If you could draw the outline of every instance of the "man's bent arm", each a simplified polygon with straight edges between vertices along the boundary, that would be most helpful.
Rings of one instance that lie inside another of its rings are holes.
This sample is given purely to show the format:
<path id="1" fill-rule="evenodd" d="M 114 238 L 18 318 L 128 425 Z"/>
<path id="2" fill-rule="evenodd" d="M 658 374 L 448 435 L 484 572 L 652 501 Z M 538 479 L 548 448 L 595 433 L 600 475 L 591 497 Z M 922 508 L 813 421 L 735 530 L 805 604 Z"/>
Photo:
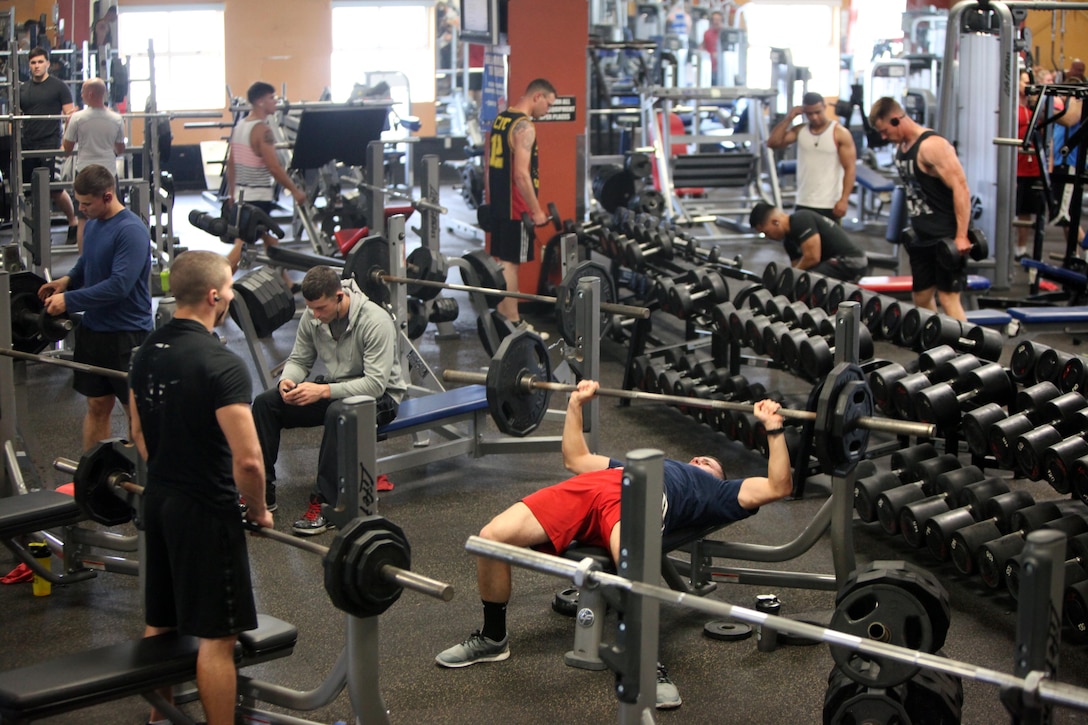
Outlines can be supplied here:
<path id="1" fill-rule="evenodd" d="M 578 391 L 572 393 L 569 400 L 565 419 L 561 446 L 563 455 L 564 466 L 574 474 L 606 469 L 610 463 L 608 457 L 592 453 L 589 449 L 583 433 L 583 420 L 582 405 L 592 398 L 596 385 L 591 381 L 582 381 Z"/>

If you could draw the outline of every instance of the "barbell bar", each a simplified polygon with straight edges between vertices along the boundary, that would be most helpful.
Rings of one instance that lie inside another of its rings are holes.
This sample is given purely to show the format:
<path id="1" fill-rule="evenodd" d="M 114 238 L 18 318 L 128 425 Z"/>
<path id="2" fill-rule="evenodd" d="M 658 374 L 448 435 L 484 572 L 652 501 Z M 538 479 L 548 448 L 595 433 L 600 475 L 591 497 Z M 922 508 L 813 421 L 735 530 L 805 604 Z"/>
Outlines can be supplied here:
<path id="1" fill-rule="evenodd" d="M 411 205 L 417 208 L 435 211 L 441 214 L 447 214 L 449 210 L 445 207 L 423 199 L 416 199 L 410 195 L 393 189 L 364 182 L 358 182 L 358 186 L 369 190 L 384 193 L 385 195 L 409 201 Z"/>
<path id="2" fill-rule="evenodd" d="M 383 580 L 446 602 L 451 601 L 454 595 L 453 585 L 389 564 L 384 564 L 378 570 L 378 574 Z M 243 527 L 257 535 L 324 557 L 329 554 L 329 547 L 307 540 L 300 539 L 276 530 L 261 526 L 251 521 L 243 520 Z M 107 478 L 107 482 L 110 487 L 143 496 L 144 487 L 132 480 L 131 475 L 121 469 L 110 473 Z M 56 470 L 73 475 L 78 471 L 79 463 L 71 459 L 59 457 L 54 460 L 53 465 Z"/>
<path id="3" fill-rule="evenodd" d="M 633 580 L 598 570 L 599 565 L 589 557 L 578 562 L 525 548 L 470 535 L 464 547 L 468 553 L 543 573 L 569 579 L 577 587 L 607 586 L 675 606 L 684 607 L 719 618 L 730 617 L 753 624 L 762 625 L 781 633 L 854 650 L 876 658 L 884 658 L 1027 693 L 1040 700 L 1088 711 L 1088 689 L 1047 679 L 1045 673 L 1033 672 L 1024 677 L 866 638 L 819 626 Z"/>
<path id="4" fill-rule="evenodd" d="M 747 412 L 752 412 L 753 404 L 702 398 L 688 397 L 638 391 L 604 388 L 597 388 L 595 395 L 635 400 L 642 400 L 689 407 Z M 857 427 L 896 434 L 920 437 L 934 437 L 936 426 L 917 422 L 867 416 L 861 416 L 854 421 Z M 517 380 L 517 385 L 525 394 L 537 389 L 569 393 L 577 390 L 578 386 L 541 380 L 532 374 L 522 373 Z M 487 384 L 487 374 L 467 371 L 447 370 L 442 373 L 445 381 L 475 384 Z M 779 408 L 778 413 L 782 417 L 805 421 L 815 421 L 818 414 L 812 411 Z"/>
<path id="5" fill-rule="evenodd" d="M 68 368 L 86 373 L 127 380 L 128 372 L 63 359 L 39 354 L 28 353 L 16 350 L 0 347 L 0 355 L 22 360 L 37 362 Z"/>
<path id="6" fill-rule="evenodd" d="M 426 286 L 473 293 L 478 293 L 552 304 L 558 304 L 557 297 L 522 292 L 518 292 L 460 284 L 395 276 L 387 273 L 383 270 L 375 269 L 370 273 L 376 281 L 384 283 L 389 282 Z M 600 311 L 635 318 L 648 319 L 651 312 L 649 308 L 615 303 L 601 302 Z"/>

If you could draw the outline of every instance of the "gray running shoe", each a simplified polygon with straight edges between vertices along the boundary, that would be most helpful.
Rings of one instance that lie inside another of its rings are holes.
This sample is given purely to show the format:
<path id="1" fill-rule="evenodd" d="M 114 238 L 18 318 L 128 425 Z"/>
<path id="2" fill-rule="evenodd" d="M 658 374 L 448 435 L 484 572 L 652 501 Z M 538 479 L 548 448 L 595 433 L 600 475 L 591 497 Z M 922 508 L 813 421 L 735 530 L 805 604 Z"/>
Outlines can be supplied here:
<path id="1" fill-rule="evenodd" d="M 657 667 L 656 702 L 656 709 L 662 710 L 666 710 L 679 708 L 683 703 L 677 688 L 669 677 L 667 671 L 663 665 L 658 662 Z"/>
<path id="2" fill-rule="evenodd" d="M 435 659 L 436 663 L 442 667 L 453 668 L 465 667 L 482 662 L 497 662 L 507 659 L 510 655 L 508 644 L 508 636 L 498 643 L 483 636 L 479 631 L 475 631 L 472 635 L 463 642 L 440 653 Z"/>

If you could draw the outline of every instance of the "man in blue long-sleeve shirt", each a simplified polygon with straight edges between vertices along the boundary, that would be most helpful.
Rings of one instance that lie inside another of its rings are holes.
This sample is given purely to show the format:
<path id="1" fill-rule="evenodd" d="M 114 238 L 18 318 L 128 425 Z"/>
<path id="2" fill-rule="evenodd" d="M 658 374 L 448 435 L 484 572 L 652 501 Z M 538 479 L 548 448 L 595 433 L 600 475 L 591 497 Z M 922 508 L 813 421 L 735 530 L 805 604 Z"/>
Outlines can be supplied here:
<path id="1" fill-rule="evenodd" d="M 149 232 L 144 222 L 117 199 L 115 178 L 105 167 L 91 164 L 78 173 L 73 185 L 80 211 L 87 217 L 82 255 L 67 275 L 41 286 L 39 293 L 48 314 L 56 316 L 69 312 L 83 312 L 82 322 L 75 330 L 74 361 L 127 372 L 132 351 L 141 344 L 153 327 L 149 278 L 151 258 Z M 127 416 L 129 396 L 127 380 L 76 371 L 73 386 L 75 390 L 88 398 L 88 409 L 83 423 L 82 442 L 85 452 L 100 440 L 111 437 L 111 417 L 115 402 L 120 401 Z"/>

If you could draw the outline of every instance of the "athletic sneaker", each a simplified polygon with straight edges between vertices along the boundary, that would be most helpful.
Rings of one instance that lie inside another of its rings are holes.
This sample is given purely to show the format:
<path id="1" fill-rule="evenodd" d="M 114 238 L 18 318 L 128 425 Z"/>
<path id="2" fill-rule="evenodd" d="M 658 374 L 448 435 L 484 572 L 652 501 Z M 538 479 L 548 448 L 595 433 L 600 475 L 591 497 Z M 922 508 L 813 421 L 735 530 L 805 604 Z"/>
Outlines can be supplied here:
<path id="1" fill-rule="evenodd" d="M 483 662 L 497 662 L 507 659 L 510 655 L 507 636 L 500 642 L 496 642 L 483 636 L 480 631 L 476 631 L 462 643 L 454 646 L 440 653 L 435 659 L 438 665 L 449 668 L 460 668 Z"/>
<path id="2" fill-rule="evenodd" d="M 538 336 L 541 340 L 545 342 L 549 340 L 550 336 L 547 332 L 538 330 L 534 327 L 526 320 L 523 317 L 515 326 L 515 330 L 525 330 Z"/>
<path id="3" fill-rule="evenodd" d="M 329 529 L 335 528 L 335 525 L 328 521 L 322 513 L 321 502 L 316 495 L 311 494 L 308 508 L 301 518 L 293 523 L 292 528 L 295 534 L 305 536 L 310 536 L 323 533 Z"/>
<path id="4" fill-rule="evenodd" d="M 268 482 L 266 485 L 266 491 L 265 495 L 266 501 L 266 507 L 269 512 L 274 512 L 277 508 L 275 488 L 275 483 Z M 239 507 L 243 515 L 247 512 L 248 506 L 244 496 L 239 496 Z"/>
<path id="5" fill-rule="evenodd" d="M 658 662 L 657 667 L 656 702 L 656 709 L 663 710 L 675 709 L 681 706 L 682 702 L 678 689 L 669 677 L 666 668 Z"/>

